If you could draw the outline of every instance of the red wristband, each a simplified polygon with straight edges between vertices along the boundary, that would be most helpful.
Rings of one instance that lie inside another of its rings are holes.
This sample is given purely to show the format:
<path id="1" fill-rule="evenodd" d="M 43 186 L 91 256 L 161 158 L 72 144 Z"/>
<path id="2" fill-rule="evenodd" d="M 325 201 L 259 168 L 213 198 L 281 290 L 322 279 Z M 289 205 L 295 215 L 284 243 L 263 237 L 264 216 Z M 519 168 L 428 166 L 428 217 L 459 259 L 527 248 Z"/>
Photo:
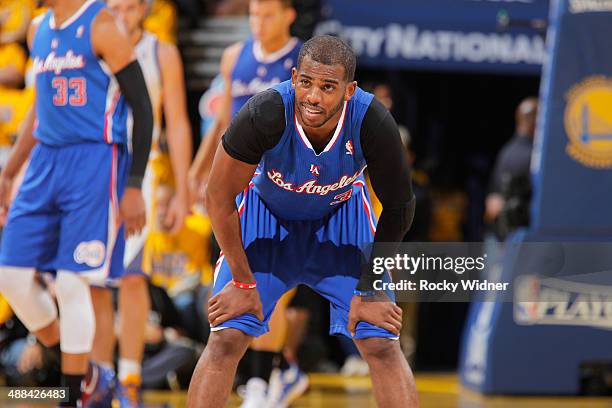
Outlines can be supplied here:
<path id="1" fill-rule="evenodd" d="M 238 282 L 233 279 L 232 279 L 231 283 L 236 287 L 240 289 L 255 289 L 257 286 L 256 282 L 250 283 L 244 283 Z"/>

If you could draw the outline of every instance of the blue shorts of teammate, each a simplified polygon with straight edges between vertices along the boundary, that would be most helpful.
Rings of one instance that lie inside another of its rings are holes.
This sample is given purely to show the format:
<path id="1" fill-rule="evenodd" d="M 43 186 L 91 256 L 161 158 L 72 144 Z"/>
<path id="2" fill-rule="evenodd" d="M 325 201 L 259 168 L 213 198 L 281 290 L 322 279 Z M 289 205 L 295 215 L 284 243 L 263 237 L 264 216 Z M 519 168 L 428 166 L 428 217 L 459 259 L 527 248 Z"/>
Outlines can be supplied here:
<path id="1" fill-rule="evenodd" d="M 269 331 L 268 323 L 277 301 L 286 292 L 300 284 L 308 286 L 330 301 L 330 335 L 342 334 L 352 338 L 347 328 L 350 303 L 359 279 L 364 251 L 373 241 L 375 227 L 368 195 L 363 184 L 355 185 L 352 197 L 337 210 L 323 219 L 311 221 L 290 221 L 282 220 L 272 214 L 256 192 L 251 187 L 236 198 L 241 221 L 242 238 L 249 264 L 255 277 L 263 308 L 264 321 L 260 321 L 252 314 L 246 314 L 229 320 L 210 330 L 215 331 L 227 328 L 235 328 L 251 336 L 259 336 Z M 233 277 L 223 254 L 216 264 L 213 295 L 218 294 Z M 386 330 L 365 322 L 358 322 L 354 338 L 358 339 L 374 337 L 380 337 L 397 339 L 396 335 Z"/>
<path id="2" fill-rule="evenodd" d="M 86 143 L 56 147 L 39 143 L 32 151 L 30 162 L 20 189 L 9 211 L 0 249 L 0 265 L 22 267 L 32 267 L 41 270 L 61 270 L 81 273 L 93 282 L 104 281 L 109 273 L 112 254 L 120 228 L 119 220 L 119 201 L 123 193 L 129 169 L 129 155 L 125 146 L 99 143 Z"/>

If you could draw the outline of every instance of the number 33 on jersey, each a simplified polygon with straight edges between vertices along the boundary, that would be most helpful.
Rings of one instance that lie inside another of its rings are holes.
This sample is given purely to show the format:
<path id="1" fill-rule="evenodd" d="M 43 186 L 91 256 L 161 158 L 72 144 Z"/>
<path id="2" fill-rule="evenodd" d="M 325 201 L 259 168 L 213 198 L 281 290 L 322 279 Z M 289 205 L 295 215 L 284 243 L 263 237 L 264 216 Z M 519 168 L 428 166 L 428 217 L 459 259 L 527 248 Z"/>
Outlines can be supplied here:
<path id="1" fill-rule="evenodd" d="M 91 26 L 94 19 L 104 4 L 93 0 L 86 1 L 79 11 L 60 26 L 56 25 L 52 13 L 47 13 L 41 16 L 33 39 L 31 53 L 33 61 L 33 69 L 36 76 L 36 105 L 38 124 L 35 135 L 43 143 L 56 146 L 86 142 L 125 143 L 127 136 L 126 124 L 127 116 L 127 105 L 120 102 L 122 98 L 116 81 L 107 68 L 94 52 L 91 45 Z"/>

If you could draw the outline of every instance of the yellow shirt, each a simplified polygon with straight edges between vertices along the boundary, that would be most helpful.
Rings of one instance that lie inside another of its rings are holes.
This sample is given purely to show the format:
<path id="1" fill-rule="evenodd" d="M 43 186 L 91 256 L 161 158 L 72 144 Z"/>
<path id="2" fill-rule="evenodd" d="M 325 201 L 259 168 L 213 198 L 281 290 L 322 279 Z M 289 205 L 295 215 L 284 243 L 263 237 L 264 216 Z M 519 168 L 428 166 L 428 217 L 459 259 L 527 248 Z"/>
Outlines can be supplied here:
<path id="1" fill-rule="evenodd" d="M 18 71 L 25 74 L 26 60 L 26 54 L 23 48 L 17 44 L 11 43 L 9 44 L 0 44 L 0 69 L 5 68 L 12 66 Z"/>
<path id="2" fill-rule="evenodd" d="M 144 29 L 156 35 L 160 41 L 176 44 L 177 18 L 177 12 L 173 3 L 168 0 L 154 0 L 151 6 L 150 12 L 144 22 Z"/>
<path id="3" fill-rule="evenodd" d="M 4 297 L 0 294 L 0 324 L 4 324 L 7 320 L 11 318 L 13 314 L 12 310 L 10 306 Z"/>
<path id="4" fill-rule="evenodd" d="M 0 24 L 2 27 L 2 34 L 7 35 L 11 35 L 15 33 L 23 33 L 23 38 L 16 39 L 17 41 L 25 39 L 25 35 L 36 6 L 35 0 L 0 0 L 0 21 L 4 20 L 3 24 Z"/>
<path id="5" fill-rule="evenodd" d="M 173 235 L 163 231 L 151 231 L 146 240 L 143 257 L 143 271 L 150 275 L 153 284 L 166 288 L 171 292 L 185 286 L 199 274 L 199 282 L 204 285 L 212 283 L 212 268 L 210 264 L 210 251 L 209 242 L 211 231 L 210 220 L 204 215 L 191 215 L 186 218 L 184 228 L 178 233 Z"/>

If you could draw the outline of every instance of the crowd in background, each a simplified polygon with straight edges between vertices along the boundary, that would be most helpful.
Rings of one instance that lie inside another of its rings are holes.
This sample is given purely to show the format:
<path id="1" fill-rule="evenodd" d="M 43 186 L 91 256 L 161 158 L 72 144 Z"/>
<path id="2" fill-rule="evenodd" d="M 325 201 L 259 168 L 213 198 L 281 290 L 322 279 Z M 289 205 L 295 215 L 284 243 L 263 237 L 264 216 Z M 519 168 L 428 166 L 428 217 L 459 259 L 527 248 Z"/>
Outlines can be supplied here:
<path id="1" fill-rule="evenodd" d="M 152 308 L 146 333 L 147 344 L 143 372 L 143 388 L 186 388 L 197 359 L 208 337 L 208 324 L 205 307 L 212 278 L 212 267 L 217 254 L 211 241 L 211 227 L 203 209 L 195 209 L 185 222 L 185 226 L 178 234 L 169 235 L 160 224 L 150 232 L 143 258 L 143 268 L 151 272 L 150 291 Z M 360 84 L 374 94 L 391 110 L 401 127 L 401 133 L 409 159 L 414 166 L 413 181 L 417 203 L 415 220 L 404 241 L 458 241 L 483 237 L 468 233 L 470 214 L 475 212 L 479 228 L 484 228 L 485 198 L 483 192 L 476 194 L 478 205 L 472 205 L 474 197 L 469 188 L 446 183 L 438 175 L 443 163 L 432 163 L 428 157 L 419 157 L 425 135 L 418 135 L 421 142 L 415 143 L 419 128 L 404 120 L 394 103 L 395 96 L 402 91 L 388 83 L 372 81 Z M 45 11 L 36 7 L 36 0 L 0 0 L 0 168 L 19 132 L 19 126 L 33 101 L 33 82 L 25 39 L 30 20 Z M 57 383 L 59 376 L 59 351 L 42 347 L 12 313 L 6 301 L 0 297 L 0 381 L 10 385 L 47 385 Z M 528 193 L 523 190 L 516 192 L 507 175 L 521 177 L 517 185 L 524 186 L 531 148 L 537 101 L 531 99 L 527 106 L 521 105 L 518 110 L 516 136 L 503 151 L 488 190 L 491 194 L 486 201 L 486 221 L 499 236 L 504 237 L 514 224 L 508 225 L 506 206 L 513 203 L 511 195 L 521 195 L 520 210 L 524 212 Z M 163 41 L 176 43 L 180 14 L 188 22 L 200 15 L 247 15 L 248 0 L 211 0 L 204 2 L 193 0 L 153 0 L 144 28 L 154 33 Z M 347 360 L 338 341 L 327 337 L 326 304 L 312 304 L 313 310 L 309 333 L 302 347 L 300 356 L 307 370 L 338 370 Z M 415 305 L 404 305 L 406 316 L 402 344 L 405 354 L 414 361 L 420 332 L 428 330 L 423 314 L 432 313 L 430 304 L 418 310 Z M 152 216 L 163 220 L 165 207 L 173 195 L 173 176 L 162 172 L 155 184 L 156 207 Z M 161 154 L 151 165 L 168 169 L 169 154 Z M 499 214 L 506 215 L 502 231 L 495 230 Z M 486 168 L 491 169 L 496 155 L 488 154 Z M 376 215 L 380 214 L 380 203 L 373 197 Z M 359 370 L 344 370 L 355 375 Z"/>

